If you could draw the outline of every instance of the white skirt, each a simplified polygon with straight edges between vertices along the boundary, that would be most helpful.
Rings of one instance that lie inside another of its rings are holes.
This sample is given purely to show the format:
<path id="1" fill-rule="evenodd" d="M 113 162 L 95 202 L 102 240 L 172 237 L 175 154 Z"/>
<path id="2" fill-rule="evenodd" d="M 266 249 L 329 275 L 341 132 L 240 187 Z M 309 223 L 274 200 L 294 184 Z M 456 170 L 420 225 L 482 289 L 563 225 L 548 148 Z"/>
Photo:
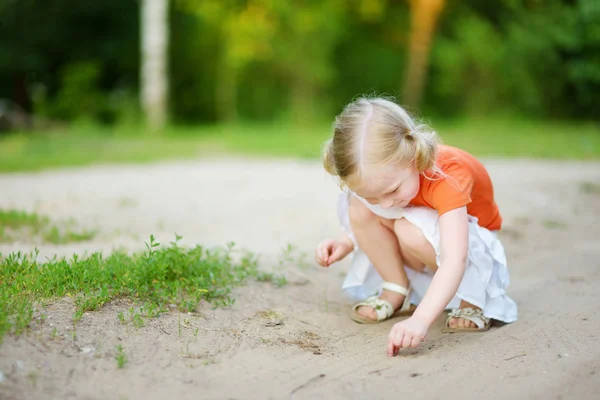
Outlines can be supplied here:
<path id="1" fill-rule="evenodd" d="M 469 244 L 467 264 L 463 278 L 455 296 L 448 304 L 447 309 L 458 308 L 462 299 L 482 309 L 486 317 L 508 323 L 517 321 L 517 304 L 505 292 L 510 282 L 504 249 L 495 231 L 491 231 L 478 225 L 477 217 L 469 216 Z M 425 237 L 431 244 L 436 252 L 437 264 L 440 265 L 440 250 L 439 217 L 435 210 L 425 207 L 410 206 L 405 208 L 397 208 L 384 209 L 377 205 L 372 205 L 350 191 L 344 191 L 340 196 L 338 204 L 338 215 L 342 230 L 351 238 L 355 246 L 350 268 L 341 289 L 353 299 L 360 301 L 370 296 L 380 294 L 383 281 L 379 274 L 373 266 L 366 255 L 358 246 L 350 225 L 348 213 L 350 196 L 355 196 L 375 214 L 387 219 L 396 219 L 405 218 L 422 231 Z M 422 273 L 405 267 L 413 291 L 411 299 L 413 304 L 419 304 L 428 289 L 434 274 L 427 269 Z"/>

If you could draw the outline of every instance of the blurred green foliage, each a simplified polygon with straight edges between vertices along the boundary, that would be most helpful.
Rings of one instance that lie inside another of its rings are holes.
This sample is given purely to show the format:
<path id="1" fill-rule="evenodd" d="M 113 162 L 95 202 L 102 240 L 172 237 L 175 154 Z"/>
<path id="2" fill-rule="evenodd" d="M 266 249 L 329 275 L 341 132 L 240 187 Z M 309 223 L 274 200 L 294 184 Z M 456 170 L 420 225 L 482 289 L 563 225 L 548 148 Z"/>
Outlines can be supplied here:
<path id="1" fill-rule="evenodd" d="M 243 120 L 271 121 L 288 118 L 312 120 L 328 119 L 356 95 L 373 92 L 401 97 L 410 22 L 408 1 L 390 0 L 170 0 L 170 112 L 174 123 L 188 123 Z M 503 114 L 555 119 L 560 118 L 598 119 L 597 106 L 600 102 L 600 1 L 594 0 L 447 0 L 431 51 L 425 101 L 418 114 L 446 117 Z M 8 98 L 39 116 L 68 121 L 83 119 L 111 123 L 135 120 L 138 112 L 139 68 L 139 0 L 51 0 L 0 0 L 0 98 Z"/>
<path id="2" fill-rule="evenodd" d="M 158 136 L 146 135 L 142 127 L 84 125 L 77 123 L 69 129 L 50 130 L 42 132 L 12 134 L 0 137 L 0 172 L 13 172 L 101 164 L 128 163 L 142 163 L 173 159 L 190 159 L 227 156 L 234 154 L 250 157 L 278 157 L 315 160 L 321 158 L 321 147 L 330 135 L 330 124 L 255 123 L 245 122 L 240 124 L 224 124 L 208 126 L 171 126 Z M 600 126 L 592 122 L 527 121 L 516 118 L 469 118 L 449 119 L 437 118 L 432 127 L 440 132 L 444 143 L 459 147 L 479 157 L 600 160 Z"/>

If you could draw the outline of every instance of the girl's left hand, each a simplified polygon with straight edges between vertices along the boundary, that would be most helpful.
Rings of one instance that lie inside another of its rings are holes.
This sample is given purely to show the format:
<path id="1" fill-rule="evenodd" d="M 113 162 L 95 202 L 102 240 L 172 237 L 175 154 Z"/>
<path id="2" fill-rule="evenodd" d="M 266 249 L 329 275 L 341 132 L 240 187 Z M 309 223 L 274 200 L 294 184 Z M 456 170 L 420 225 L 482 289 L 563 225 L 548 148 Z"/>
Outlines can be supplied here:
<path id="1" fill-rule="evenodd" d="M 388 356 L 395 356 L 401 348 L 410 348 L 408 347 L 416 348 L 426 338 L 429 326 L 426 322 L 414 316 L 413 316 L 405 320 L 395 324 L 392 328 L 388 338 Z"/>

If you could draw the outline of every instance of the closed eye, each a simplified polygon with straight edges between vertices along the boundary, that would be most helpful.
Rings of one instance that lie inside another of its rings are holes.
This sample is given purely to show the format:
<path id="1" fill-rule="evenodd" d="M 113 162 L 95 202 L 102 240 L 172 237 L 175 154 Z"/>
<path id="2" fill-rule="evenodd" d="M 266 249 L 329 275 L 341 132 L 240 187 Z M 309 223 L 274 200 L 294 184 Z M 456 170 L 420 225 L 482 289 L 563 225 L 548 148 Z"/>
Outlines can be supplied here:
<path id="1" fill-rule="evenodd" d="M 398 187 L 391 191 L 387 193 L 384 194 L 387 195 L 398 192 L 401 186 L 400 184 Z"/>

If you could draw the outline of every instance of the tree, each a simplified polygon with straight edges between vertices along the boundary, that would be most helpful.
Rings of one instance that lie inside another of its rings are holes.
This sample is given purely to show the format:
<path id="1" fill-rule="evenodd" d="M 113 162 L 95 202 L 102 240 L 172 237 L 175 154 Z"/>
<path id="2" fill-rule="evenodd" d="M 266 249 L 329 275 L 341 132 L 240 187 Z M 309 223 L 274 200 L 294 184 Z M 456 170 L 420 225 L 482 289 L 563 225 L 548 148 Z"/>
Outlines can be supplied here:
<path id="1" fill-rule="evenodd" d="M 289 105 L 292 118 L 298 122 L 317 118 L 320 111 L 327 103 L 319 97 L 332 81 L 335 74 L 333 63 L 333 54 L 345 28 L 344 21 L 347 15 L 348 5 L 346 1 L 340 0 L 333 0 L 290 2 L 279 0 L 271 0 L 272 8 L 278 20 L 278 33 L 272 40 L 275 56 L 274 64 L 276 69 L 289 83 Z"/>
<path id="2" fill-rule="evenodd" d="M 440 15 L 446 4 L 446 0 L 409 0 L 410 10 L 410 22 L 411 20 L 409 43 L 409 60 L 403 88 L 404 97 L 403 95 L 404 104 L 413 107 L 418 107 L 422 100 L 427 74 L 429 63 L 429 56 L 434 35 Z"/>
<path id="3" fill-rule="evenodd" d="M 215 73 L 215 98 L 217 119 L 223 122 L 235 122 L 238 118 L 238 89 L 240 77 L 250 63 L 267 60 L 272 56 L 272 49 L 268 44 L 271 38 L 275 33 L 274 17 L 270 9 L 270 2 L 263 0 L 177 0 L 176 5 L 181 10 L 197 15 L 203 23 L 212 28 L 215 32 L 218 49 L 214 55 L 217 67 Z"/>
<path id="4" fill-rule="evenodd" d="M 168 88 L 167 54 L 168 48 L 168 0 L 141 0 L 141 104 L 149 127 L 153 129 L 161 129 L 167 122 Z"/>

